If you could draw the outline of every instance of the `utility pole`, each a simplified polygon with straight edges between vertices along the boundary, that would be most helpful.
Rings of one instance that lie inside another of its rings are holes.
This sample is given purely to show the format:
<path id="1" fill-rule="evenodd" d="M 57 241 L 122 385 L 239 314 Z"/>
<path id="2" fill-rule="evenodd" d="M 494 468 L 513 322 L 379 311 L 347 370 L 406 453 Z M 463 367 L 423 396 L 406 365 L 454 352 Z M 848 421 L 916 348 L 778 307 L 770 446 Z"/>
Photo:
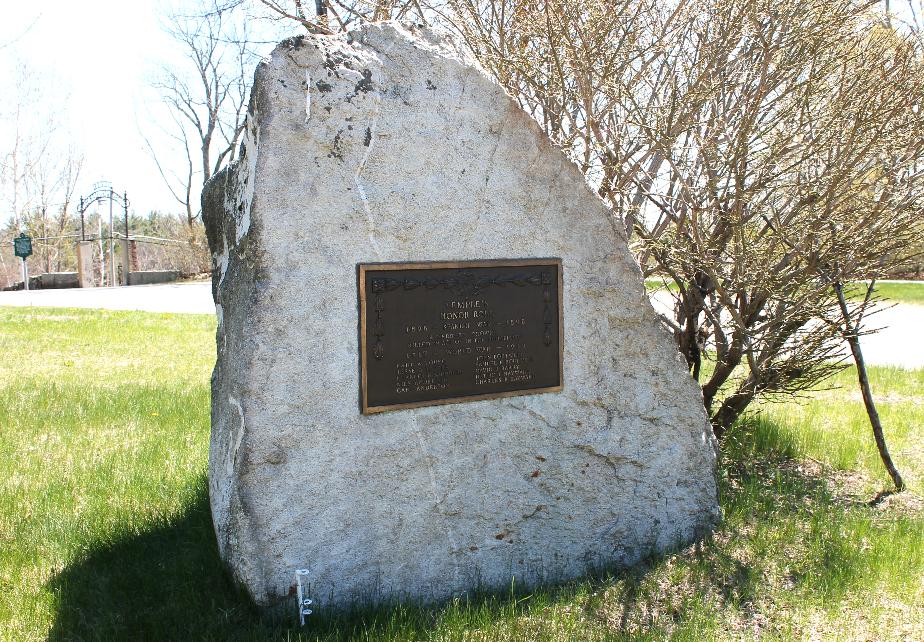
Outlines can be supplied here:
<path id="1" fill-rule="evenodd" d="M 116 278 L 114 252 L 114 238 L 113 215 L 113 192 L 110 187 L 109 204 L 109 237 L 110 271 L 110 286 L 116 286 Z"/>
<path id="2" fill-rule="evenodd" d="M 44 247 L 45 271 L 46 273 L 51 272 L 51 258 L 49 250 L 47 222 L 47 206 L 42 204 L 42 235 L 45 240 L 43 241 Z"/>
<path id="3" fill-rule="evenodd" d="M 127 192 L 123 192 L 122 200 L 123 208 L 124 237 L 121 243 L 122 269 L 122 275 L 121 284 L 125 286 L 129 285 L 131 267 L 128 214 L 128 207 Z"/>
<path id="4" fill-rule="evenodd" d="M 98 236 L 97 240 L 100 257 L 100 287 L 105 286 L 106 259 L 102 228 L 102 217 L 97 203 L 96 208 L 98 227 Z"/>

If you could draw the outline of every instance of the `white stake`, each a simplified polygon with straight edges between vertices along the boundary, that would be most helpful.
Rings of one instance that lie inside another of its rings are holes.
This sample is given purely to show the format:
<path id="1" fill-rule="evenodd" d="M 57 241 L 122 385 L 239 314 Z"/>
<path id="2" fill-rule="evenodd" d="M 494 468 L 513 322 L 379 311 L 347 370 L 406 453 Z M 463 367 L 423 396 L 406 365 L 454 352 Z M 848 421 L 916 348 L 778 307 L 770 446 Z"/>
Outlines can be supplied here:
<path id="1" fill-rule="evenodd" d="M 297 594 L 299 618 L 300 627 L 305 625 L 305 616 L 313 613 L 312 609 L 308 608 L 312 603 L 312 600 L 306 596 L 307 588 L 307 577 L 309 573 L 309 569 L 297 569 L 295 572 L 295 577 L 297 589 Z M 303 579 L 306 584 L 303 586 Z"/>

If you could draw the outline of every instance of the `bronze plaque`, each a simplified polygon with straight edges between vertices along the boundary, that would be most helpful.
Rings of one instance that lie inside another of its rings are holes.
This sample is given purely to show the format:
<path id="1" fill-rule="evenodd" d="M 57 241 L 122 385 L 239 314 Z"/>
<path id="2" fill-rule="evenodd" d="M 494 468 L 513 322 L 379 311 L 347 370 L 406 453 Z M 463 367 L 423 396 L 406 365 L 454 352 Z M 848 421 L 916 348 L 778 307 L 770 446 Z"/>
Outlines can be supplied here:
<path id="1" fill-rule="evenodd" d="M 364 414 L 404 408 L 514 395 L 558 391 L 562 390 L 562 268 L 560 259 L 524 259 L 468 262 L 359 264 L 358 277 L 360 314 L 361 408 Z"/>

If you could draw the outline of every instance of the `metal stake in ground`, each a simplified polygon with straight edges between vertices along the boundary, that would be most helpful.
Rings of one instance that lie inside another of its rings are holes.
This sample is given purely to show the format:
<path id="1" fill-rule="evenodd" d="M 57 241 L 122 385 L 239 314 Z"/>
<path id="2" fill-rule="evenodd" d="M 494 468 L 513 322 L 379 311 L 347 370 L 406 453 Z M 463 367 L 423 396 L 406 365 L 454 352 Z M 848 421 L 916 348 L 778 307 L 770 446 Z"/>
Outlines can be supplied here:
<path id="1" fill-rule="evenodd" d="M 20 233 L 19 237 L 14 238 L 14 255 L 22 259 L 22 268 L 24 289 L 29 291 L 29 285 L 28 268 L 26 260 L 28 256 L 32 255 L 33 251 L 32 246 L 32 238 L 24 233 Z"/>

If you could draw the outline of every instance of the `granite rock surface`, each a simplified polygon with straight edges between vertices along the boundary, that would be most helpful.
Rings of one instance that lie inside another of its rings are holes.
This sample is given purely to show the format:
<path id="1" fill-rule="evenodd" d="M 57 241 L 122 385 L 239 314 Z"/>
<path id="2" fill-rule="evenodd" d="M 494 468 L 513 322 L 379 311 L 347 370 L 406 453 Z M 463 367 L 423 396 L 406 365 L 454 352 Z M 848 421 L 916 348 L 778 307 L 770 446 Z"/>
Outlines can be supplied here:
<path id="1" fill-rule="evenodd" d="M 304 37 L 283 42 L 257 70 L 241 158 L 205 186 L 203 208 L 214 264 L 218 357 L 212 380 L 212 428 L 208 471 L 211 505 L 221 556 L 260 606 L 289 597 L 295 569 L 309 568 L 312 595 L 321 609 L 403 599 L 434 601 L 468 590 L 563 581 L 605 565 L 624 565 L 698 537 L 718 520 L 715 444 L 697 387 L 648 301 L 639 270 L 617 225 L 573 164 L 549 142 L 535 122 L 447 36 L 412 24 L 384 23 L 337 36 Z M 564 391 L 363 415 L 358 406 L 357 263 L 384 261 L 443 261 L 560 256 L 564 267 Z"/>

